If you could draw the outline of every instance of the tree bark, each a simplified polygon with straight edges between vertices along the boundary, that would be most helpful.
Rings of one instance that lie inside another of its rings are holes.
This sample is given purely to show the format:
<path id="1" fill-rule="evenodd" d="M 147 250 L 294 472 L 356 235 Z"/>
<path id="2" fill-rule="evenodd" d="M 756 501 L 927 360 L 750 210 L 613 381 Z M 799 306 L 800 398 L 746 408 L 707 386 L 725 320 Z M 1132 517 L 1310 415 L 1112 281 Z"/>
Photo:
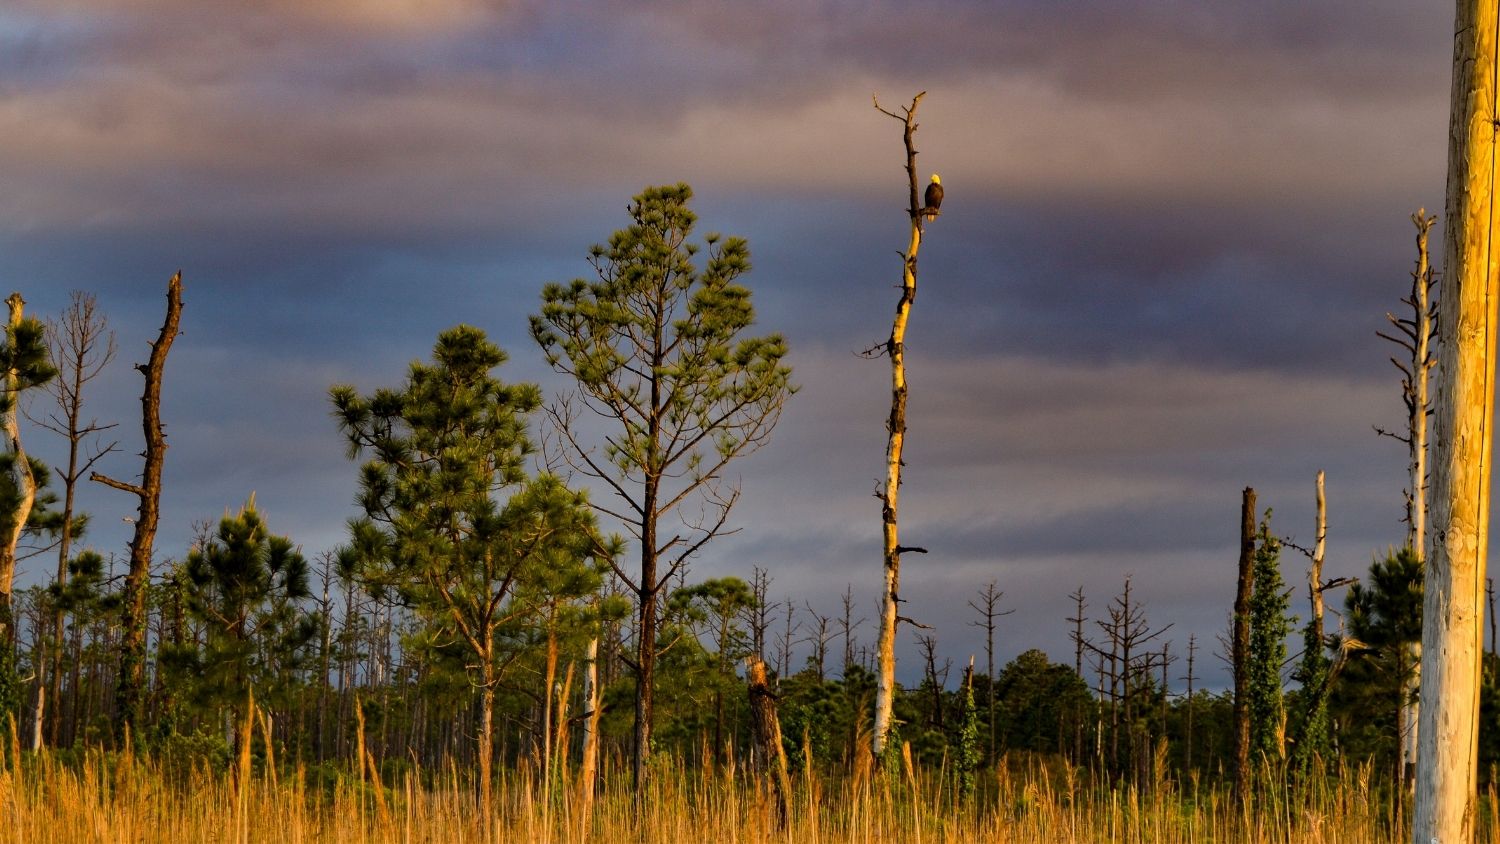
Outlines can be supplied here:
<path id="1" fill-rule="evenodd" d="M 1249 604 L 1253 587 L 1253 560 L 1255 548 L 1255 491 L 1247 486 L 1242 494 L 1241 535 L 1236 598 L 1234 606 L 1232 657 L 1234 682 L 1233 715 L 1233 757 L 1234 791 L 1236 799 L 1242 802 L 1249 798 L 1250 750 L 1250 715 L 1248 705 L 1249 680 L 1248 673 L 1250 633 L 1249 622 Z"/>
<path id="2" fill-rule="evenodd" d="M 493 723 L 495 691 L 493 681 L 490 676 L 490 671 L 486 670 L 486 681 L 481 693 L 481 720 L 478 753 L 480 774 L 479 787 L 481 819 L 487 832 L 493 823 L 492 804 L 493 783 L 492 772 L 494 752 L 494 732 Z"/>
<path id="3" fill-rule="evenodd" d="M 634 742 L 633 773 L 637 796 L 642 798 L 648 777 L 654 702 L 654 668 L 656 652 L 657 606 L 657 559 L 655 518 L 643 519 L 641 540 L 642 558 L 642 570 L 638 593 L 639 626 L 637 648 L 637 679 Z M 654 486 L 648 488 L 645 499 L 648 512 L 654 512 L 656 503 Z"/>
<path id="4" fill-rule="evenodd" d="M 787 826 L 791 790 L 788 764 L 784 749 L 775 696 L 770 690 L 764 663 L 754 654 L 746 658 L 746 673 L 753 731 L 756 745 L 767 762 L 777 806 L 779 828 Z"/>
<path id="5" fill-rule="evenodd" d="M 877 764 L 883 760 L 892 723 L 895 688 L 895 643 L 899 614 L 900 561 L 901 549 L 898 533 L 898 505 L 906 424 L 907 386 L 905 369 L 904 344 L 910 310 L 915 298 L 917 258 L 923 231 L 917 176 L 914 140 L 916 110 L 925 92 L 921 92 L 899 116 L 874 104 L 884 114 L 903 121 L 909 189 L 910 242 L 903 258 L 903 281 L 890 336 L 884 348 L 891 361 L 892 387 L 891 409 L 887 422 L 886 477 L 883 489 L 877 495 L 882 503 L 883 549 L 883 578 L 880 625 L 877 644 L 878 664 L 876 707 L 872 748 Z"/>
<path id="6" fill-rule="evenodd" d="M 1497 8 L 1494 0 L 1458 0 L 1456 6 L 1443 272 L 1439 300 L 1442 343 L 1434 441 L 1439 445 L 1433 467 L 1432 540 L 1425 567 L 1420 725 L 1413 839 L 1418 844 L 1468 842 L 1474 835 L 1484 576 L 1486 561 L 1492 445 L 1496 305 L 1500 295 L 1496 280 L 1494 185 L 1496 161 Z"/>
<path id="7" fill-rule="evenodd" d="M 119 677 L 116 692 L 116 729 L 121 736 L 139 720 L 144 681 L 146 595 L 159 516 L 162 472 L 167 445 L 160 416 L 161 380 L 168 353 L 179 331 L 181 308 L 181 272 L 177 272 L 168 282 L 166 320 L 156 340 L 150 343 L 151 353 L 146 364 L 136 366 L 144 375 L 145 387 L 142 396 L 142 419 L 145 444 L 143 469 L 140 485 L 128 484 L 93 472 L 89 479 L 137 495 L 139 508 L 131 544 L 130 565 L 125 584 L 122 612 L 122 634 Z"/>
<path id="8" fill-rule="evenodd" d="M 579 794 L 584 808 L 583 816 L 587 817 L 593 801 L 597 771 L 600 707 L 597 659 L 600 639 L 595 635 L 587 644 L 585 662 L 586 667 L 584 694 L 587 710 L 583 723 L 582 757 L 578 777 Z"/>

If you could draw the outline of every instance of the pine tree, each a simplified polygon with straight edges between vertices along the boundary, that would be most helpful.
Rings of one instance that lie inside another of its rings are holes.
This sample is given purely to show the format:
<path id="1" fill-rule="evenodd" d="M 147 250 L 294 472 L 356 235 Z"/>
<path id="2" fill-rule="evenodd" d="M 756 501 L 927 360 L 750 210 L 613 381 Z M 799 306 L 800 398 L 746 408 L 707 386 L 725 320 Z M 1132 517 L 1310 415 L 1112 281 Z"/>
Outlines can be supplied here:
<path id="1" fill-rule="evenodd" d="M 12 596 L 18 546 L 22 533 L 39 528 L 44 516 L 46 500 L 38 497 L 47 481 L 44 466 L 26 454 L 22 446 L 19 430 L 19 401 L 25 393 L 50 381 L 57 374 L 50 362 L 43 324 L 36 320 L 23 317 L 23 299 L 18 292 L 6 299 L 10 315 L 0 347 L 0 419 L 3 423 L 4 447 L 0 454 L 0 729 L 9 729 L 7 719 L 18 715 L 21 694 L 15 666 L 16 632 Z"/>
<path id="2" fill-rule="evenodd" d="M 615 570 L 635 595 L 638 615 L 634 772 L 638 784 L 644 780 L 651 744 L 659 608 L 664 588 L 698 550 L 723 531 L 740 490 L 722 476 L 730 462 L 757 449 L 770 436 L 792 387 L 781 335 L 746 336 L 755 319 L 749 290 L 737 280 L 751 269 L 745 240 L 708 234 L 702 268 L 694 262 L 700 247 L 690 241 L 697 216 L 688 208 L 692 188 L 680 185 L 646 188 L 629 206 L 632 224 L 589 252 L 596 279 L 546 285 L 542 293 L 542 312 L 531 319 L 531 333 L 555 369 L 574 378 L 580 409 L 568 399 L 549 409 L 573 468 L 604 483 L 618 501 L 597 508 L 625 524 L 639 544 L 639 568 L 633 575 L 617 565 Z M 585 444 L 586 432 L 575 415 L 583 409 L 620 424 L 599 452 Z M 673 517 L 667 531 L 658 530 L 662 517 Z"/>
<path id="3" fill-rule="evenodd" d="M 253 495 L 236 516 L 226 513 L 208 542 L 189 553 L 184 566 L 184 597 L 188 611 L 205 625 L 206 637 L 203 648 L 187 657 L 192 670 L 184 673 L 195 677 L 200 704 L 223 706 L 238 714 L 233 720 L 237 730 L 255 713 L 244 712 L 248 692 L 254 691 L 258 700 L 273 699 L 276 684 L 287 672 L 300 666 L 306 647 L 317 633 L 322 620 L 299 605 L 310 596 L 307 561 L 288 538 L 271 534 L 256 508 Z M 237 734 L 235 746 L 249 739 Z"/>
<path id="4" fill-rule="evenodd" d="M 1259 763 L 1283 759 L 1285 750 L 1286 719 L 1280 671 L 1287 656 L 1285 640 L 1296 618 L 1288 616 L 1289 596 L 1280 571 L 1280 541 L 1269 533 L 1270 513 L 1268 509 L 1260 525 L 1254 559 L 1254 587 L 1250 602 L 1250 627 L 1248 704 L 1251 726 L 1251 758 Z"/>
<path id="5" fill-rule="evenodd" d="M 1424 563 L 1410 548 L 1403 547 L 1373 561 L 1364 582 L 1353 585 L 1345 597 L 1345 616 L 1352 647 L 1358 649 L 1339 679 L 1335 702 L 1350 724 L 1341 737 L 1341 743 L 1353 756 L 1376 755 L 1389 764 L 1398 780 L 1405 775 L 1401 761 L 1403 711 L 1418 691 L 1413 683 L 1418 666 L 1411 647 L 1422 635 Z"/>
<path id="6" fill-rule="evenodd" d="M 526 418 L 540 403 L 540 390 L 533 384 L 506 385 L 491 374 L 507 357 L 479 329 L 462 325 L 439 334 L 431 363 L 413 362 L 402 390 L 382 389 L 365 398 L 348 385 L 331 388 L 336 419 L 350 444 L 350 457 L 370 454 L 360 473 L 363 516 L 351 522 L 351 544 L 341 552 L 341 566 L 358 573 L 368 589 L 397 598 L 421 617 L 435 638 L 457 642 L 482 701 L 477 739 L 483 811 L 489 812 L 496 688 L 510 659 L 499 634 L 503 626 L 535 611 L 532 603 L 512 601 L 519 587 L 556 560 L 606 556 L 608 551 L 596 535 L 586 499 L 551 476 L 528 477 L 524 464 L 532 449 Z"/>

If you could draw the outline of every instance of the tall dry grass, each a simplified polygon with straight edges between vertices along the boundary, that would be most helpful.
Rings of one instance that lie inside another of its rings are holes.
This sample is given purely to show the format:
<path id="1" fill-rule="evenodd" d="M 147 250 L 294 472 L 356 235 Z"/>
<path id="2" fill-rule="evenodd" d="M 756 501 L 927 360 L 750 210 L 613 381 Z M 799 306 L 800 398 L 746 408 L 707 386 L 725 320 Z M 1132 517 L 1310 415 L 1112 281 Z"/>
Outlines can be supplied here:
<path id="1" fill-rule="evenodd" d="M 1156 782 L 1142 789 L 1090 782 L 1077 772 L 1027 759 L 1002 766 L 987 777 L 979 796 L 966 801 L 956 798 L 948 772 L 902 765 L 902 770 L 885 774 L 798 778 L 789 827 L 780 830 L 769 787 L 733 764 L 714 766 L 661 765 L 639 805 L 628 787 L 624 766 L 611 765 L 599 796 L 587 805 L 570 788 L 544 789 L 544 777 L 527 768 L 505 772 L 495 784 L 493 817 L 481 818 L 475 794 L 459 772 L 408 773 L 378 786 L 353 774 L 326 785 L 301 768 L 278 777 L 263 764 L 237 787 L 238 771 L 174 770 L 122 754 L 91 752 L 66 762 L 48 753 L 20 756 L 13 744 L 0 777 L 0 844 L 154 842 L 227 844 L 325 842 L 348 844 L 637 841 L 688 842 L 808 842 L 912 842 L 1205 842 L 1382 844 L 1407 838 L 1389 801 L 1373 787 L 1369 769 L 1350 770 L 1322 785 L 1299 793 L 1272 777 L 1261 783 L 1258 800 L 1242 806 L 1197 783 Z M 1482 801 L 1481 841 L 1496 841 L 1494 792 Z"/>

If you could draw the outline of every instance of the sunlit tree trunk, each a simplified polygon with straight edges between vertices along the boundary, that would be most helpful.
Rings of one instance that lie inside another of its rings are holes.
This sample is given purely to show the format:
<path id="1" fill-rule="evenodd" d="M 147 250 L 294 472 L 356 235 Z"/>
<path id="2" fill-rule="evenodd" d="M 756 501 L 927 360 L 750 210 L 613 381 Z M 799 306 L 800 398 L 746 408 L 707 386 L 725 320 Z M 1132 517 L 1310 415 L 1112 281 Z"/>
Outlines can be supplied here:
<path id="1" fill-rule="evenodd" d="M 600 703 L 597 663 L 599 640 L 597 636 L 590 638 L 586 647 L 585 666 L 585 685 L 584 694 L 587 711 L 583 721 L 582 756 L 578 779 L 578 785 L 584 817 L 588 817 L 588 809 L 592 804 L 597 773 Z"/>
<path id="2" fill-rule="evenodd" d="M 1412 275 L 1411 294 L 1401 301 L 1412 310 L 1409 317 L 1387 313 L 1387 319 L 1395 330 L 1394 334 L 1376 332 L 1379 336 L 1402 347 L 1407 352 L 1407 359 L 1390 358 L 1402 375 L 1402 397 L 1408 413 L 1406 434 L 1398 434 L 1377 428 L 1377 432 L 1403 442 L 1408 448 L 1409 485 L 1405 494 L 1407 531 L 1406 544 L 1419 559 L 1423 557 L 1426 537 L 1427 447 L 1428 417 L 1431 413 L 1428 387 L 1430 370 L 1436 363 L 1433 347 L 1435 336 L 1436 304 L 1430 297 L 1435 282 L 1429 258 L 1428 235 L 1437 218 L 1427 215 L 1424 208 L 1410 216 L 1416 228 L 1417 263 Z M 1403 658 L 1415 666 L 1403 682 L 1399 728 L 1401 740 L 1400 776 L 1408 788 L 1413 785 L 1417 747 L 1419 702 L 1417 692 L 1420 681 L 1420 642 L 1413 642 Z"/>
<path id="3" fill-rule="evenodd" d="M 181 309 L 181 272 L 171 278 L 168 285 L 166 317 L 157 339 L 150 343 L 151 353 L 146 364 L 137 366 L 144 376 L 145 385 L 142 397 L 142 420 L 145 446 L 140 484 L 125 483 L 93 472 L 89 479 L 135 495 L 140 502 L 130 547 L 130 564 L 125 583 L 121 618 L 122 634 L 119 674 L 116 691 L 116 734 L 138 724 L 144 681 L 146 595 L 159 516 L 162 474 L 167 444 L 160 416 L 162 374 L 169 351 L 178 333 Z"/>
<path id="4" fill-rule="evenodd" d="M 1456 9 L 1443 270 L 1440 295 L 1442 342 L 1436 408 L 1432 511 L 1433 536 L 1425 567 L 1420 724 L 1413 838 L 1416 844 L 1472 842 L 1475 829 L 1480 672 L 1482 653 L 1482 622 L 1490 487 L 1496 306 L 1500 296 L 1496 283 L 1496 254 L 1492 251 L 1496 222 L 1492 199 L 1496 166 L 1496 40 L 1500 17 L 1495 0 L 1459 0 Z"/>
<path id="5" fill-rule="evenodd" d="M 880 622 L 877 645 L 878 670 L 875 719 L 872 749 L 877 761 L 883 759 L 892 723 L 892 713 L 895 694 L 895 644 L 899 615 L 900 557 L 903 550 L 898 538 L 898 503 L 902 473 L 907 397 L 904 344 L 910 309 L 915 297 L 917 260 L 923 232 L 923 215 L 918 193 L 914 136 L 917 126 L 913 118 L 925 92 L 917 94 L 900 115 L 875 105 L 884 114 L 903 121 L 909 185 L 910 242 L 903 258 L 903 282 L 890 337 L 882 347 L 892 363 L 892 397 L 890 414 L 887 423 L 886 476 L 883 488 L 877 494 L 882 503 L 883 547 L 883 579 Z"/>

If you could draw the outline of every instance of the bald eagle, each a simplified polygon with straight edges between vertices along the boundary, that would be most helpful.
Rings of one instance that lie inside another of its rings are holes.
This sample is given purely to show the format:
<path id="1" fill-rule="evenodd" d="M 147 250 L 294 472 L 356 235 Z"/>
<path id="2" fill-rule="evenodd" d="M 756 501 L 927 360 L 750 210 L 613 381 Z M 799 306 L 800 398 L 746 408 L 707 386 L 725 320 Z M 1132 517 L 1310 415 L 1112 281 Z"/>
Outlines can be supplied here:
<path id="1" fill-rule="evenodd" d="M 924 211 L 928 221 L 934 220 L 938 215 L 944 194 L 944 190 L 939 175 L 934 173 L 931 178 L 931 182 L 926 189 L 924 199 Z"/>

